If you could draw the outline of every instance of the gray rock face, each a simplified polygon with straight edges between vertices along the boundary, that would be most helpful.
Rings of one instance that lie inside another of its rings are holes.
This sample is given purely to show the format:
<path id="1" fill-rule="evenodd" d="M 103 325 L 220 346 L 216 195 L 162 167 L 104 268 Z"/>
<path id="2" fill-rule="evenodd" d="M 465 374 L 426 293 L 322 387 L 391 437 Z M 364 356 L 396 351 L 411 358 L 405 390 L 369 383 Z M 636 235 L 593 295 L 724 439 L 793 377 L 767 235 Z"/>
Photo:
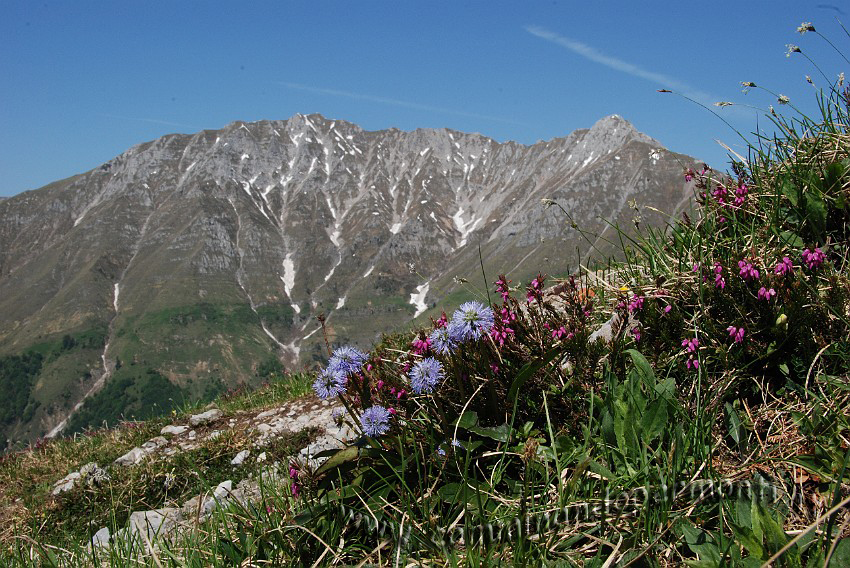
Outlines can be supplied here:
<path id="1" fill-rule="evenodd" d="M 192 426 L 198 426 L 206 424 L 218 419 L 222 416 L 222 411 L 216 408 L 214 408 L 202 413 L 194 415 L 190 417 L 189 421 Z"/>
<path id="2" fill-rule="evenodd" d="M 92 354 L 90 379 L 80 387 L 74 374 L 68 384 L 78 402 L 98 389 L 99 381 L 119 372 L 116 354 L 131 351 L 142 361 L 167 352 L 172 359 L 156 370 L 169 377 L 200 379 L 221 376 L 231 385 L 253 378 L 251 368 L 275 354 L 289 367 L 320 358 L 325 344 L 314 316 L 325 312 L 331 341 L 368 347 L 381 333 L 422 313 L 455 289 L 454 276 L 480 283 L 479 248 L 489 280 L 506 271 L 515 283 L 539 271 L 564 274 L 586 257 L 589 248 L 558 208 L 541 206 L 541 198 L 556 200 L 580 227 L 591 233 L 609 230 L 599 217 L 631 225 L 631 201 L 671 213 L 688 203 L 690 192 L 681 174 L 694 160 L 668 151 L 620 117 L 611 116 L 566 137 L 525 145 L 444 129 L 364 131 L 357 125 L 316 115 L 296 115 L 286 121 L 235 122 L 218 131 L 171 135 L 133 147 L 97 169 L 0 202 L 0 352 L 16 352 L 35 342 L 46 328 L 62 334 L 86 324 L 107 330 L 102 352 Z M 34 417 L 48 431 L 68 412 L 43 400 Z M 161 327 L 136 340 L 141 321 L 156 321 Z M 231 314 L 240 327 L 228 332 L 222 314 Z M 645 210 L 644 224 L 665 221 Z M 604 253 L 607 232 L 595 244 Z"/>
<path id="3" fill-rule="evenodd" d="M 156 538 L 170 534 L 182 517 L 180 509 L 176 508 L 164 508 L 148 511 L 138 511 L 130 514 L 128 529 L 131 534 L 141 536 L 143 541 L 147 543 L 155 540 Z"/>

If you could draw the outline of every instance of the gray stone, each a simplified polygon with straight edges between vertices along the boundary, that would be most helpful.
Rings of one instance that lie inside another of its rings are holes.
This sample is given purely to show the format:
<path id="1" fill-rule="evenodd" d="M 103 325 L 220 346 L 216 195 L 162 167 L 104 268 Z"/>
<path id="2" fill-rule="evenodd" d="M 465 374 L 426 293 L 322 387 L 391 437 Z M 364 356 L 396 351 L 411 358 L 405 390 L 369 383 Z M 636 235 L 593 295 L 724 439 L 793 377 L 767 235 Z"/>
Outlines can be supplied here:
<path id="1" fill-rule="evenodd" d="M 279 409 L 271 409 L 262 412 L 258 414 L 255 418 L 255 419 L 259 421 L 271 417 L 275 415 L 279 412 Z"/>
<path id="2" fill-rule="evenodd" d="M 129 466 L 134 465 L 140 462 L 148 455 L 147 451 L 139 447 L 135 447 L 115 460 L 114 464 L 125 466 Z"/>
<path id="3" fill-rule="evenodd" d="M 231 464 L 235 466 L 241 466 L 244 461 L 250 454 L 250 450 L 241 450 L 231 461 Z"/>
<path id="4" fill-rule="evenodd" d="M 168 444 L 167 439 L 161 436 L 158 436 L 146 442 L 142 445 L 142 449 L 151 452 L 163 446 Z"/>
<path id="5" fill-rule="evenodd" d="M 188 427 L 184 425 L 167 425 L 161 429 L 161 435 L 180 435 L 187 431 Z"/>
<path id="6" fill-rule="evenodd" d="M 180 509 L 174 508 L 162 508 L 160 509 L 145 511 L 139 511 L 131 513 L 128 527 L 131 532 L 141 536 L 148 542 L 152 541 L 154 538 L 166 536 L 171 533 L 182 518 Z"/>
<path id="7" fill-rule="evenodd" d="M 57 495 L 63 492 L 69 491 L 75 487 L 77 481 L 81 476 L 79 472 L 72 472 L 54 484 L 54 488 L 52 491 L 52 495 Z"/>
<path id="8" fill-rule="evenodd" d="M 111 535 L 109 530 L 107 527 L 103 527 L 96 532 L 92 537 L 90 542 L 93 547 L 102 546 L 108 546 L 109 540 Z"/>
<path id="9" fill-rule="evenodd" d="M 218 419 L 223 415 L 222 411 L 216 408 L 213 408 L 203 413 L 191 416 L 189 420 L 191 426 L 196 426 L 203 425 Z"/>

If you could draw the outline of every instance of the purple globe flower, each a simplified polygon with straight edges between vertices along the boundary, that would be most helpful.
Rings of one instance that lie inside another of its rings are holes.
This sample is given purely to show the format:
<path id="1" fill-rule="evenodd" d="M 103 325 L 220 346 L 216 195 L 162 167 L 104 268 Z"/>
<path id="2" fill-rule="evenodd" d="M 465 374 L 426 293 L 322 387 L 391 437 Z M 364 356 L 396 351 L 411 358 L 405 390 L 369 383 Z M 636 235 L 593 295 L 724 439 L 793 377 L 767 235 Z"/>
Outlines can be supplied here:
<path id="1" fill-rule="evenodd" d="M 411 383 L 411 387 L 414 393 L 419 394 L 433 392 L 435 386 L 445 378 L 445 373 L 440 362 L 433 358 L 429 357 L 419 361 L 415 364 L 409 373 Z"/>
<path id="2" fill-rule="evenodd" d="M 320 372 L 313 384 L 313 388 L 319 398 L 324 400 L 338 396 L 346 391 L 345 381 L 346 382 L 345 375 L 333 372 L 326 368 Z"/>
<path id="3" fill-rule="evenodd" d="M 449 355 L 457 348 L 457 342 L 450 336 L 448 327 L 434 329 L 429 336 L 432 349 L 437 353 L 441 355 Z"/>
<path id="4" fill-rule="evenodd" d="M 353 347 L 347 346 L 336 348 L 329 361 L 328 366 L 328 370 L 334 374 L 339 374 L 346 376 L 358 372 L 368 358 L 366 354 Z"/>
<path id="5" fill-rule="evenodd" d="M 363 412 L 360 419 L 363 431 L 367 436 L 374 437 L 379 437 L 389 431 L 389 426 L 390 412 L 382 406 L 378 405 L 374 405 Z"/>
<path id="6" fill-rule="evenodd" d="M 477 340 L 483 335 L 489 332 L 494 324 L 494 314 L 491 308 L 485 306 L 481 303 L 476 301 L 471 301 L 463 304 L 454 312 L 451 322 L 448 327 L 448 334 L 455 342 L 462 342 L 470 340 Z"/>

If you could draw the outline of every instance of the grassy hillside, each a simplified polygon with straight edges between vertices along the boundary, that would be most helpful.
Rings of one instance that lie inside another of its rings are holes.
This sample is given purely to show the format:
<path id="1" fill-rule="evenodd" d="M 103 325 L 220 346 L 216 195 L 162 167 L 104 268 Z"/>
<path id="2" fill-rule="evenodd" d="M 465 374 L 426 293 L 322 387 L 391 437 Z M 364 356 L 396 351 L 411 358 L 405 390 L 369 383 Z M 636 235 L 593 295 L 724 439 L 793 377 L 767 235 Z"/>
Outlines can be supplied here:
<path id="1" fill-rule="evenodd" d="M 279 458 L 290 465 L 286 478 L 266 485 L 256 503 L 221 510 L 196 531 L 159 544 L 153 553 L 112 544 L 101 559 L 113 566 L 403 565 L 724 566 L 850 566 L 850 193 L 850 92 L 842 77 L 818 98 L 821 116 L 769 114 L 779 134 L 754 140 L 749 161 L 734 161 L 728 173 L 686 170 L 682 174 L 696 182 L 698 210 L 662 230 L 645 230 L 633 238 L 620 231 L 621 260 L 556 281 L 543 275 L 520 287 L 499 276 L 486 302 L 471 303 L 415 332 L 387 336 L 370 354 L 338 347 L 312 386 L 319 397 L 340 398 L 348 412 L 342 417 L 363 434 L 352 446 L 328 453 L 322 466 L 287 457 L 293 448 L 280 449 Z M 108 513 L 104 495 L 89 502 L 45 497 L 49 470 L 62 463 L 68 472 L 96 452 L 117 456 L 113 444 L 136 436 L 119 431 L 77 441 L 63 441 L 6 459 L 0 472 L 8 481 L 4 513 L 13 529 L 4 535 L 7 565 L 79 565 L 94 562 L 95 553 L 83 545 L 94 531 L 71 518 Z M 279 382 L 240 403 L 240 409 L 258 408 L 294 394 Z M 35 357 L 13 362 L 22 389 L 40 361 Z M 121 480 L 112 487 L 143 492 L 146 484 Z M 188 475 L 183 463 L 167 462 L 176 476 Z M 44 512 L 23 514 L 20 502 Z M 155 495 L 145 505 L 160 506 L 165 498 Z M 160 422 L 140 425 L 149 436 Z"/>

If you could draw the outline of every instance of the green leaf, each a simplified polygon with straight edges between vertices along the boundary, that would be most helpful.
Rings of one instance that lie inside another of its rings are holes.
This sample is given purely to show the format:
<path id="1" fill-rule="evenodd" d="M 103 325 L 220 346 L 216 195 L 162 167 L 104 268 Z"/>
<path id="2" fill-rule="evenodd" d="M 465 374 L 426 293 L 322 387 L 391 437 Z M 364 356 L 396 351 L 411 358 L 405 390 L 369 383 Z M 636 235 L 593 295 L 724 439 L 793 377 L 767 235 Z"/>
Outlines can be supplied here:
<path id="1" fill-rule="evenodd" d="M 351 446 L 337 451 L 334 455 L 329 458 L 316 470 L 315 475 L 320 475 L 326 472 L 339 467 L 346 463 L 357 459 L 359 455 L 359 448 L 355 446 Z"/>
<path id="2" fill-rule="evenodd" d="M 646 384 L 654 387 L 656 380 L 655 374 L 651 366 L 645 357 L 638 351 L 634 349 L 629 349 L 625 351 L 631 356 L 633 364 Z"/>
<path id="3" fill-rule="evenodd" d="M 820 195 L 809 194 L 806 201 L 806 214 L 814 232 L 818 235 L 822 235 L 826 227 L 827 209 L 826 205 Z"/>
<path id="4" fill-rule="evenodd" d="M 476 411 L 466 411 L 456 422 L 456 426 L 461 429 L 470 429 L 478 424 L 478 416 Z"/>
<path id="5" fill-rule="evenodd" d="M 828 568 L 837 568 L 850 566 L 850 538 L 844 538 L 837 544 L 829 561 Z"/>
<path id="6" fill-rule="evenodd" d="M 499 426 L 493 427 L 483 427 L 477 426 L 469 429 L 469 431 L 494 440 L 505 443 L 510 441 L 511 427 L 506 423 Z"/>
<path id="7" fill-rule="evenodd" d="M 647 443 L 651 442 L 662 434 L 668 426 L 668 409 L 669 403 L 664 399 L 657 399 L 649 403 L 642 418 L 641 425 L 643 441 Z"/>
<path id="8" fill-rule="evenodd" d="M 781 238 L 787 246 L 795 249 L 800 248 L 804 245 L 804 241 L 799 235 L 792 231 L 788 230 L 785 230 L 780 233 Z"/>
<path id="9" fill-rule="evenodd" d="M 791 204 L 795 207 L 798 205 L 800 194 L 798 187 L 794 183 L 787 179 L 782 181 L 781 189 L 782 193 L 788 198 Z"/>

